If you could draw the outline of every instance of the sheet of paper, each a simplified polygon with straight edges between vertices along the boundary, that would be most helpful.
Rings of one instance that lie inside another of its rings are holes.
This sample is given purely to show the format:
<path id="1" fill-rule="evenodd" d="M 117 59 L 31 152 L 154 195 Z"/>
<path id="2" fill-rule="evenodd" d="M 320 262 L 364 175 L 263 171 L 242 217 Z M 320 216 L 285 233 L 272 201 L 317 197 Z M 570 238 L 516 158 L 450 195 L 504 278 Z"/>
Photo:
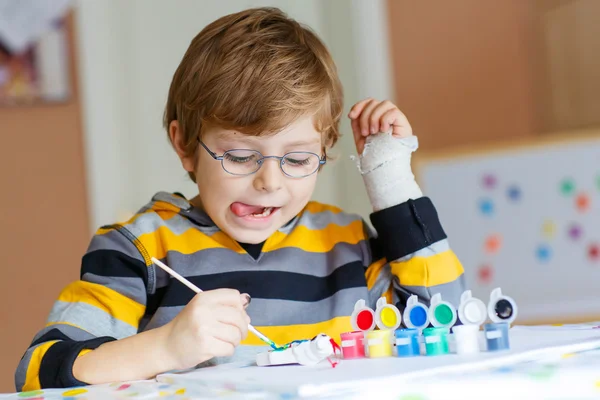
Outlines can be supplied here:
<path id="1" fill-rule="evenodd" d="M 51 28 L 53 23 L 65 15 L 72 0 L 0 0 L 0 40 L 5 47 L 10 51 L 14 53 L 19 53 L 25 50 Z"/>
<path id="2" fill-rule="evenodd" d="M 525 327 L 516 327 L 511 330 L 511 350 L 502 352 L 486 352 L 470 357 L 452 354 L 443 356 L 429 357 L 367 359 L 342 361 L 335 369 L 326 362 L 314 367 L 292 366 L 260 368 L 255 366 L 227 365 L 201 369 L 177 375 L 161 375 L 158 379 L 176 380 L 181 382 L 186 380 L 209 387 L 219 387 L 248 392 L 255 391 L 266 391 L 299 396 L 310 396 L 330 394 L 338 394 L 342 391 L 352 391 L 367 386 L 380 387 L 387 385 L 396 385 L 417 378 L 438 374 L 477 370 L 543 358 L 556 358 L 563 354 L 596 348 L 600 348 L 600 330 L 575 330 L 568 332 L 564 330 L 538 330 Z"/>

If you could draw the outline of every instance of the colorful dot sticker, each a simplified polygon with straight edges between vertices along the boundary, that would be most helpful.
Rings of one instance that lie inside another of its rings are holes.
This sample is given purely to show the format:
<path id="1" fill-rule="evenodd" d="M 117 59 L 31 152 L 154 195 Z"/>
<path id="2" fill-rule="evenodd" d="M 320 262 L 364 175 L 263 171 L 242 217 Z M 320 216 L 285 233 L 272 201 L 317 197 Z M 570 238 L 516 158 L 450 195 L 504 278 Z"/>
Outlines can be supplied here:
<path id="1" fill-rule="evenodd" d="M 544 262 L 548 261 L 551 257 L 551 250 L 549 246 L 543 244 L 543 245 L 538 246 L 536 250 L 536 255 L 539 261 Z"/>
<path id="2" fill-rule="evenodd" d="M 571 239 L 576 240 L 577 240 L 582 237 L 583 231 L 580 225 L 576 223 L 572 223 L 574 224 L 571 224 L 568 231 L 568 235 Z"/>
<path id="3" fill-rule="evenodd" d="M 542 232 L 544 237 L 548 239 L 554 238 L 556 230 L 556 225 L 553 221 L 549 220 L 548 220 L 543 223 L 542 228 Z"/>
<path id="4" fill-rule="evenodd" d="M 576 208 L 581 212 L 585 212 L 589 210 L 590 204 L 590 200 L 589 196 L 585 193 L 580 193 L 576 198 L 575 200 L 576 204 Z"/>
<path id="5" fill-rule="evenodd" d="M 484 188 L 489 189 L 494 189 L 496 186 L 497 180 L 495 176 L 491 174 L 485 174 L 482 179 L 482 184 Z"/>
<path id="6" fill-rule="evenodd" d="M 491 199 L 481 199 L 479 203 L 479 208 L 482 213 L 483 214 L 489 216 L 493 215 L 494 211 L 494 204 Z"/>
<path id="7" fill-rule="evenodd" d="M 569 178 L 568 178 L 561 181 L 560 186 L 560 192 L 564 195 L 572 195 L 575 189 L 575 184 L 573 180 Z"/>
<path id="8" fill-rule="evenodd" d="M 600 259 L 600 245 L 596 243 L 592 243 L 594 244 L 589 245 L 588 252 L 588 256 L 591 261 L 599 261 Z"/>
<path id="9" fill-rule="evenodd" d="M 522 192 L 520 188 L 516 185 L 511 185 L 507 190 L 507 195 L 509 199 L 510 200 L 514 202 L 515 202 L 520 200 L 522 196 Z"/>
<path id="10" fill-rule="evenodd" d="M 484 284 L 488 284 L 492 281 L 493 277 L 493 270 L 491 266 L 489 265 L 484 265 L 479 268 L 479 269 L 477 274 L 479 282 Z"/>
<path id="11" fill-rule="evenodd" d="M 496 234 L 492 234 L 485 240 L 485 244 L 484 245 L 486 253 L 491 254 L 496 254 L 500 249 L 502 243 L 502 239 L 500 235 Z"/>
<path id="12" fill-rule="evenodd" d="M 437 319 L 437 321 L 443 325 L 447 325 L 447 324 L 451 323 L 454 315 L 453 312 L 448 305 L 444 304 L 440 304 L 442 305 L 437 306 L 434 313 L 435 319 Z"/>

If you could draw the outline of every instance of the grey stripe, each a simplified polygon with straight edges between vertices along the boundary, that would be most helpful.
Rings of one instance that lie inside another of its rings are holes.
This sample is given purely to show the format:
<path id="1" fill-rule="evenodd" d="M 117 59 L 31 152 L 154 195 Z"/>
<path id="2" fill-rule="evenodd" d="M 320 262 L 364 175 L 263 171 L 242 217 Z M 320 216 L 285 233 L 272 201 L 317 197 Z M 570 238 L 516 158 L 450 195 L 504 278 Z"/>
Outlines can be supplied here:
<path id="1" fill-rule="evenodd" d="M 94 306 L 81 302 L 70 302 L 56 301 L 50 313 L 48 322 L 67 322 L 75 325 L 84 327 L 88 332 L 97 337 L 104 336 L 111 336 L 119 339 L 133 335 L 137 332 L 137 328 L 130 325 L 113 317 L 109 314 Z"/>
<path id="2" fill-rule="evenodd" d="M 362 221 L 362 218 L 358 215 L 341 212 L 336 213 L 328 210 L 316 213 L 313 213 L 306 211 L 300 216 L 296 226 L 304 226 L 309 229 L 314 230 L 322 230 L 331 224 L 343 227 L 347 226 L 357 221 Z"/>
<path id="3" fill-rule="evenodd" d="M 205 228 L 194 224 L 188 219 L 178 214 L 174 214 L 171 218 L 165 220 L 158 214 L 154 212 L 147 212 L 149 213 L 142 214 L 131 223 L 123 226 L 138 238 L 143 235 L 155 232 L 158 228 L 163 226 L 169 229 L 174 235 L 180 235 L 191 229 L 199 230 L 210 236 L 216 231 L 214 227 Z"/>
<path id="4" fill-rule="evenodd" d="M 369 294 L 365 286 L 341 290 L 329 298 L 314 302 L 303 302 L 275 299 L 267 299 L 253 298 L 247 312 L 251 319 L 254 326 L 279 326 L 303 324 L 314 324 L 329 320 L 336 317 L 351 315 L 356 300 L 368 298 Z M 160 307 L 156 312 L 144 330 L 153 329 L 164 325 L 171 321 L 185 306 L 177 306 L 175 307 Z"/>
<path id="5" fill-rule="evenodd" d="M 152 198 L 153 201 L 161 201 L 170 203 L 183 210 L 190 209 L 191 205 L 188 201 L 180 197 L 168 192 L 159 192 L 155 194 Z"/>
<path id="6" fill-rule="evenodd" d="M 32 342 L 39 339 L 42 336 L 53 329 L 57 329 L 72 340 L 79 341 L 89 340 L 95 338 L 95 336 L 84 330 L 74 326 L 65 324 L 54 324 L 44 328 L 39 332 L 37 333 Z"/>
<path id="7" fill-rule="evenodd" d="M 466 288 L 465 277 L 463 273 L 457 279 L 451 282 L 439 285 L 429 287 L 417 286 L 406 286 L 400 287 L 397 283 L 396 278 L 394 281 L 395 286 L 397 289 L 405 294 L 406 298 L 413 294 L 417 294 L 420 300 L 428 305 L 431 298 L 434 294 L 439 293 L 441 294 L 443 300 L 450 302 L 457 310 L 460 303 L 460 297 Z"/>
<path id="8" fill-rule="evenodd" d="M 245 253 L 236 253 L 229 249 L 219 248 L 207 249 L 191 254 L 184 254 L 173 251 L 168 252 L 167 258 L 164 262 L 178 273 L 185 277 L 219 273 L 246 271 L 281 271 L 307 274 L 318 277 L 324 277 L 329 275 L 337 268 L 351 262 L 359 261 L 364 264 L 363 258 L 368 250 L 366 241 L 362 241 L 357 244 L 339 243 L 334 246 L 331 251 L 324 253 L 314 253 L 291 247 L 286 247 L 262 254 L 258 261 Z M 157 287 L 167 286 L 169 280 L 165 273 L 157 269 Z"/>
<path id="9" fill-rule="evenodd" d="M 394 276 L 391 271 L 389 264 L 385 264 L 380 271 L 373 286 L 369 291 L 369 300 L 368 305 L 375 310 L 377 301 L 380 297 L 384 296 L 391 284 L 394 279 Z"/>
<path id="10" fill-rule="evenodd" d="M 369 295 L 365 286 L 364 287 L 350 288 L 338 291 L 334 295 L 322 300 L 313 302 L 304 302 L 274 299 L 269 299 L 253 298 L 251 303 L 247 310 L 248 314 L 252 320 L 252 325 L 263 326 L 278 326 L 304 324 L 313 324 L 323 322 L 339 316 L 350 316 L 353 311 L 354 305 L 358 299 L 366 299 Z"/>
<path id="11" fill-rule="evenodd" d="M 449 243 L 447 239 L 443 239 L 413 253 L 393 261 L 403 262 L 401 261 L 406 261 L 414 257 L 427 257 L 439 254 L 446 251 L 450 249 Z"/>
<path id="12" fill-rule="evenodd" d="M 174 306 L 170 307 L 159 307 L 152 317 L 148 324 L 144 329 L 144 331 L 160 327 L 168 323 L 178 315 L 185 306 Z"/>
<path id="13" fill-rule="evenodd" d="M 140 261 L 145 264 L 145 262 L 139 251 L 131 241 L 127 239 L 124 235 L 115 230 L 111 230 L 103 234 L 94 235 L 88 248 L 87 253 L 99 250 L 114 250 Z"/>
<path id="14" fill-rule="evenodd" d="M 17 367 L 15 374 L 15 384 L 17 392 L 21 392 L 25 383 L 27 370 L 31 359 L 32 355 L 36 348 L 44 344 L 45 343 L 41 343 L 37 345 L 28 349 L 23 357 L 20 361 Z"/>
<path id="15" fill-rule="evenodd" d="M 137 302 L 142 305 L 146 305 L 146 288 L 142 279 L 141 278 L 127 277 L 107 277 L 98 275 L 91 273 L 85 273 L 82 278 L 82 280 L 102 285 L 111 289 Z"/>

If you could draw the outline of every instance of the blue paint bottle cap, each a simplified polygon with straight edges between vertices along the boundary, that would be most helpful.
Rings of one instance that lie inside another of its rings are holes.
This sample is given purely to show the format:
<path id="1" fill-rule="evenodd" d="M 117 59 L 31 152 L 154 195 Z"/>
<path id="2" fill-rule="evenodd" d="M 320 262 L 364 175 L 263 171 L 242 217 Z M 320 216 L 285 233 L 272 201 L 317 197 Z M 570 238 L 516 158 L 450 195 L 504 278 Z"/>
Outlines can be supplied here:
<path id="1" fill-rule="evenodd" d="M 428 316 L 431 323 L 434 327 L 448 328 L 452 327 L 455 323 L 457 319 L 457 315 L 455 307 L 450 303 L 446 301 L 443 301 L 440 293 L 437 293 L 431 298 Z"/>
<path id="2" fill-rule="evenodd" d="M 421 330 L 425 328 L 429 325 L 428 312 L 428 307 L 418 301 L 417 295 L 411 295 L 407 301 L 406 307 L 403 313 L 403 317 L 404 325 L 408 328 L 413 328 Z"/>
<path id="3" fill-rule="evenodd" d="M 375 318 L 377 327 L 381 330 L 396 330 L 400 326 L 402 319 L 401 315 L 397 307 L 392 304 L 388 304 L 385 297 L 380 297 L 376 303 Z"/>
<path id="4" fill-rule="evenodd" d="M 458 309 L 458 316 L 463 325 L 475 325 L 479 326 L 486 322 L 488 310 L 484 302 L 477 298 L 472 297 L 472 293 L 471 290 L 465 290 L 461 296 L 461 302 Z"/>
<path id="5" fill-rule="evenodd" d="M 495 323 L 505 323 L 510 325 L 517 317 L 518 309 L 516 302 L 510 297 L 502 294 L 501 288 L 495 288 L 490 295 L 490 301 L 488 304 L 488 314 L 491 320 Z"/>

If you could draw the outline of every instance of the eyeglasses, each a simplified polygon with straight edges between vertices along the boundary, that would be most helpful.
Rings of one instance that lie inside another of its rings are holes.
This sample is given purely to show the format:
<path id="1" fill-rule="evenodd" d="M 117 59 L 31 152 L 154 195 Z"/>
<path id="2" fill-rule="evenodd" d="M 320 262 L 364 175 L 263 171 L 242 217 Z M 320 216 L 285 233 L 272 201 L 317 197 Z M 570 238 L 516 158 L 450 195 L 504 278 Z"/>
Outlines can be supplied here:
<path id="1" fill-rule="evenodd" d="M 253 174 L 259 170 L 263 164 L 265 159 L 271 158 L 278 159 L 280 168 L 285 175 L 292 178 L 303 178 L 311 175 L 318 171 L 322 165 L 326 164 L 326 156 L 320 157 L 316 153 L 299 151 L 286 153 L 282 157 L 276 156 L 263 156 L 259 151 L 247 149 L 233 149 L 224 152 L 222 156 L 218 156 L 213 152 L 199 139 L 197 140 L 213 159 L 221 161 L 222 168 L 228 173 L 233 175 L 242 176 Z"/>

